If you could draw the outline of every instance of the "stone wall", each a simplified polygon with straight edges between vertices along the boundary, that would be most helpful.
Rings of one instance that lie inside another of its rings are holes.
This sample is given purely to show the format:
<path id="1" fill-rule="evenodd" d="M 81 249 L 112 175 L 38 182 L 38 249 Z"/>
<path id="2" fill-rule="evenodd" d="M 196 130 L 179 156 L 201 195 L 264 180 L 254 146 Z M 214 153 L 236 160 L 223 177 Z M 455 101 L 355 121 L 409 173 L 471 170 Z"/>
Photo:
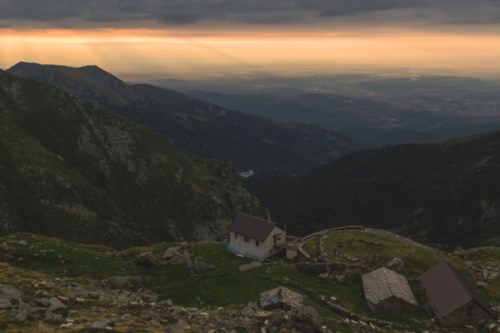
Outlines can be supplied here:
<path id="1" fill-rule="evenodd" d="M 446 316 L 442 318 L 438 318 L 439 324 L 445 327 L 459 326 L 467 324 L 476 324 L 481 321 L 486 320 L 491 320 L 494 318 L 489 314 L 480 306 L 476 302 L 472 301 Z M 471 311 L 468 313 L 468 307 L 471 307 Z"/>
<path id="2" fill-rule="evenodd" d="M 410 312 L 416 310 L 416 306 L 413 305 L 403 300 L 393 296 L 380 302 L 375 304 L 367 301 L 367 303 L 372 312 L 377 314 L 380 313 L 393 313 Z"/>

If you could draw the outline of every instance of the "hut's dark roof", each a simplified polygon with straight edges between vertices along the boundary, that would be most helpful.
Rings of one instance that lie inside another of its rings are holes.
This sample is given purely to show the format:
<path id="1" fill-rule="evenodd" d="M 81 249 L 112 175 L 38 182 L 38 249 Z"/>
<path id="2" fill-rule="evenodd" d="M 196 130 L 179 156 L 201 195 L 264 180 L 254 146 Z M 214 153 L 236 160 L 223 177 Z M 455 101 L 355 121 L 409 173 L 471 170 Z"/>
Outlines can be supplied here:
<path id="1" fill-rule="evenodd" d="M 488 313 L 494 317 L 493 313 L 486 303 L 472 286 L 467 281 L 461 273 L 447 261 L 443 261 L 431 268 L 420 277 L 421 284 L 425 291 L 429 302 L 437 317 L 442 318 L 465 305 L 471 301 L 475 302 Z"/>
<path id="2" fill-rule="evenodd" d="M 405 277 L 391 270 L 385 268 L 381 268 L 361 276 L 366 299 L 371 303 L 376 304 L 385 300 L 391 297 L 395 297 L 405 301 L 408 303 L 416 306 L 417 303 L 409 285 Z"/>
<path id="3" fill-rule="evenodd" d="M 229 231 L 237 233 L 251 238 L 260 241 L 264 241 L 269 235 L 276 226 L 277 228 L 277 224 L 271 221 L 248 215 L 240 213 L 233 221 L 229 226 Z"/>

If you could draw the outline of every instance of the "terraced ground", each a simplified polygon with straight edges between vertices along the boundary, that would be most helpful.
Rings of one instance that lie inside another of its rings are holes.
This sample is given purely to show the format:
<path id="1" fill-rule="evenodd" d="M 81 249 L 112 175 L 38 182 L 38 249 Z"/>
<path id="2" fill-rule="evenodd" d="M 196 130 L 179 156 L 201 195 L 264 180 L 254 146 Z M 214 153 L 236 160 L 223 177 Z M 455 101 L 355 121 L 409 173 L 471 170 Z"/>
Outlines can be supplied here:
<path id="1" fill-rule="evenodd" d="M 139 284 L 142 279 L 146 288 L 159 294 L 159 300 L 171 299 L 175 305 L 211 309 L 223 308 L 239 311 L 250 301 L 257 302 L 260 292 L 279 286 L 286 286 L 306 296 L 306 304 L 314 306 L 329 327 L 342 327 L 342 331 L 349 332 L 344 317 L 333 312 L 325 301 L 335 296 L 338 304 L 359 315 L 374 318 L 364 301 L 360 276 L 352 277 L 340 282 L 297 271 L 296 262 L 277 255 L 257 269 L 240 273 L 238 267 L 251 261 L 226 252 L 224 244 L 214 242 L 201 242 L 188 244 L 187 250 L 191 257 L 215 266 L 213 270 L 202 275 L 190 277 L 185 263 L 180 260 L 169 263 L 163 261 L 162 256 L 166 249 L 177 244 L 173 243 L 161 243 L 145 248 L 132 248 L 121 252 L 105 246 L 85 245 L 29 234 L 16 234 L 0 238 L 0 284 L 13 284 L 29 295 L 34 295 L 38 290 L 36 284 L 43 280 L 55 283 L 52 293 L 57 294 L 57 281 L 61 279 L 84 284 L 98 283 L 104 286 L 106 279 L 115 276 L 133 276 Z M 325 251 L 329 260 L 367 265 L 371 268 L 378 268 L 395 255 L 405 260 L 404 274 L 409 277 L 420 306 L 416 313 L 401 315 L 377 315 L 376 319 L 390 321 L 413 330 L 429 329 L 435 333 L 439 330 L 431 323 L 429 314 L 422 307 L 422 296 L 414 278 L 444 257 L 448 258 L 470 277 L 476 277 L 481 266 L 499 262 L 499 248 L 486 248 L 457 252 L 448 254 L 384 234 L 355 231 L 339 231 L 328 233 L 324 239 Z M 16 332 L 26 332 L 37 327 L 38 332 L 51 332 L 51 324 L 7 324 L 3 323 L 0 329 Z M 132 263 L 137 255 L 150 251 L 156 257 L 157 265 L 147 270 L 141 269 Z M 490 283 L 481 292 L 491 301 L 500 299 L 498 280 Z M 314 257 L 318 247 L 318 238 L 313 238 L 304 243 L 304 249 Z M 100 305 L 95 303 L 73 304 L 70 311 L 90 311 Z M 134 314 L 134 308 L 123 309 Z M 108 311 L 120 311 L 115 308 Z M 6 319 L 0 316 L 0 322 Z"/>

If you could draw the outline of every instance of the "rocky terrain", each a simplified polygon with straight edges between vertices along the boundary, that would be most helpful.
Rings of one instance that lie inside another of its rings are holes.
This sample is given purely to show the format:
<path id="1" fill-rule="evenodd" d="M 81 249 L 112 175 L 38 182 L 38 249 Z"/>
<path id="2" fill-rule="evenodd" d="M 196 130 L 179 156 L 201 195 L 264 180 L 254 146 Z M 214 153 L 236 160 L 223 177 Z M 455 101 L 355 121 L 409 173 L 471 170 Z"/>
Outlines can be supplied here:
<path id="1" fill-rule="evenodd" d="M 103 243 L 122 248 L 134 244 L 145 244 L 167 239 L 215 239 L 223 234 L 225 227 L 238 211 L 247 210 L 256 214 L 260 212 L 258 201 L 243 188 L 236 168 L 228 162 L 203 159 L 184 152 L 166 143 L 161 136 L 146 128 L 98 106 L 86 104 L 64 92 L 33 80 L 22 78 L 0 71 L 0 235 L 20 231 L 28 231 L 82 242 Z"/>
<path id="2" fill-rule="evenodd" d="M 212 332 L 306 332 L 451 332 L 439 328 L 425 308 L 415 277 L 445 256 L 470 278 L 475 280 L 482 294 L 499 314 L 500 309 L 499 248 L 481 248 L 451 252 L 442 252 L 383 231 L 371 229 L 327 231 L 312 236 L 303 243 L 303 250 L 310 258 L 299 262 L 278 256 L 260 265 L 250 265 L 252 261 L 226 252 L 224 244 L 216 242 L 161 243 L 150 246 L 119 251 L 107 247 L 66 242 L 58 239 L 29 234 L 17 234 L 0 238 L 0 329 L 4 332 L 173 332 L 177 333 Z M 373 315 L 363 299 L 360 273 L 386 264 L 407 276 L 419 302 L 419 307 L 415 313 Z M 279 308 L 268 308 L 267 290 L 283 286 L 292 291 L 298 299 Z M 452 332 L 500 332 L 500 323 L 486 321 L 475 326 L 453 328 Z M 366 251 L 375 246 L 376 251 Z M 248 270 L 239 270 L 244 265 Z"/>

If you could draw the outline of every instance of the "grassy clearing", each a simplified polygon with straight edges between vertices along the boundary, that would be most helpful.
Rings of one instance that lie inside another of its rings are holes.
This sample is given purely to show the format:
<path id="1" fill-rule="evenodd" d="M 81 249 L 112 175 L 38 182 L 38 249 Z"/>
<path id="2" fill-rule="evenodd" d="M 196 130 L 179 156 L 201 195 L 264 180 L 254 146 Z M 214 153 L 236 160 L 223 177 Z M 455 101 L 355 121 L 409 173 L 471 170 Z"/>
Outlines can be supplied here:
<path id="1" fill-rule="evenodd" d="M 374 269 L 384 266 L 391 258 L 396 257 L 403 259 L 405 263 L 405 267 L 402 273 L 409 278 L 415 278 L 437 263 L 444 257 L 443 253 L 429 248 L 417 246 L 398 238 L 378 235 L 372 233 L 354 230 L 341 230 L 328 233 L 324 240 L 326 256 L 330 261 L 347 264 L 362 264 Z M 311 239 L 306 242 L 304 248 L 308 253 L 313 255 L 317 248 L 317 239 Z"/>

